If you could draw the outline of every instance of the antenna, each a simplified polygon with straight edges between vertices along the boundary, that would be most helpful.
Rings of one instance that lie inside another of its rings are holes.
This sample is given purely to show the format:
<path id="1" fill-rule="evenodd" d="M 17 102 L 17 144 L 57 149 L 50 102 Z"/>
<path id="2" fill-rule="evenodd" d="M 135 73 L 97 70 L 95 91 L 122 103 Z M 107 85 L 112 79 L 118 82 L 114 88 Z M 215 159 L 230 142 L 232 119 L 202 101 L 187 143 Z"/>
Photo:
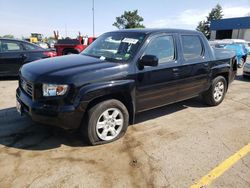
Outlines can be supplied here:
<path id="1" fill-rule="evenodd" d="M 95 35 L 95 11 L 94 7 L 95 3 L 94 0 L 92 0 L 92 5 L 93 19 L 93 38 Z"/>
<path id="2" fill-rule="evenodd" d="M 67 24 L 65 24 L 65 38 L 67 38 L 68 37 Z"/>

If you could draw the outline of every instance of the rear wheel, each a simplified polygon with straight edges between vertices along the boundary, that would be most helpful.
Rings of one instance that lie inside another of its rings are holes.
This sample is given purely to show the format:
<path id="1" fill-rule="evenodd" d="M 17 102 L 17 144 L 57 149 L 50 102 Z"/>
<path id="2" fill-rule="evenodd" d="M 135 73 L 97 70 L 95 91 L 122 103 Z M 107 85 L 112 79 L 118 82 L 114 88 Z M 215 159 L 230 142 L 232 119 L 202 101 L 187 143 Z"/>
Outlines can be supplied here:
<path id="1" fill-rule="evenodd" d="M 83 134 L 87 139 L 91 145 L 103 144 L 114 141 L 118 139 L 124 135 L 127 129 L 129 120 L 129 115 L 127 109 L 124 105 L 124 104 L 117 100 L 108 100 L 95 105 L 88 112 L 88 120 L 87 125 L 82 124 L 82 128 Z"/>
<path id="2" fill-rule="evenodd" d="M 219 76 L 214 79 L 213 79 L 211 87 L 205 92 L 202 95 L 203 98 L 206 103 L 211 106 L 216 106 L 220 104 L 223 100 L 225 96 L 227 89 L 227 84 L 226 80 L 223 76 Z"/>

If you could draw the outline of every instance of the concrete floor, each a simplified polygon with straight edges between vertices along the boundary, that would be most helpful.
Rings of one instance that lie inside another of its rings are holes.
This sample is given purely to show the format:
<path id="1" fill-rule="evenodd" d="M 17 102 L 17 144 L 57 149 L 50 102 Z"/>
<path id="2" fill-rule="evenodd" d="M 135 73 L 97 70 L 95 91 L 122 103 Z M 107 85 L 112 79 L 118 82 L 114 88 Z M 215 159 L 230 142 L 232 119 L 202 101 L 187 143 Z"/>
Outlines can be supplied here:
<path id="1" fill-rule="evenodd" d="M 146 112 L 136 117 L 137 124 L 130 126 L 125 136 L 116 142 L 104 145 L 92 147 L 86 145 L 78 133 L 70 133 L 54 128 L 42 126 L 32 123 L 28 118 L 19 116 L 15 109 L 15 90 L 17 86 L 17 81 L 0 81 L 0 188 L 15 187 L 106 187 L 162 187 L 181 188 L 188 187 L 192 185 L 223 161 L 250 142 L 250 80 L 244 80 L 240 74 L 231 86 L 223 103 L 217 107 L 206 107 L 199 98 L 189 100 Z M 250 188 L 250 155 L 247 155 L 212 183 L 210 187 L 237 188 Z"/>

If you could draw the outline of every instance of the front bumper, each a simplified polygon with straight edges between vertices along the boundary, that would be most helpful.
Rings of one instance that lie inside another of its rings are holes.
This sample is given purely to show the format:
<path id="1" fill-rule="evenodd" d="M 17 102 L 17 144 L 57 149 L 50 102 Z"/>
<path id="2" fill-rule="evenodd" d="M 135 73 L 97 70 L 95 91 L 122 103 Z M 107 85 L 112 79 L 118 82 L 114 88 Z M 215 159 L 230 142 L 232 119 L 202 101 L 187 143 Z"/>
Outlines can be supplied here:
<path id="1" fill-rule="evenodd" d="M 16 94 L 16 98 L 17 100 L 21 105 L 22 110 L 24 114 L 26 114 L 31 117 L 31 119 L 35 122 L 43 124 L 55 126 L 60 127 L 67 130 L 71 129 L 75 129 L 79 127 L 80 127 L 81 123 L 85 110 L 85 106 L 84 104 L 80 104 L 76 107 L 73 105 L 69 105 L 59 106 L 49 105 L 42 103 L 37 102 L 32 100 L 32 98 L 25 93 L 22 89 L 18 88 L 17 87 Z"/>

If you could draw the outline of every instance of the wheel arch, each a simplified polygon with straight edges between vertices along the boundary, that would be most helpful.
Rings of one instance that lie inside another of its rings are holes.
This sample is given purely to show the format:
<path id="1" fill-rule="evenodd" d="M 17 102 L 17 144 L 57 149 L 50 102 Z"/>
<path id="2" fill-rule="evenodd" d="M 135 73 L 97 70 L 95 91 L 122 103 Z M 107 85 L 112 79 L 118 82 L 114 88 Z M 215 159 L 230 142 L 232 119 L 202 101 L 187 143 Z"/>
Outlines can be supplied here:
<path id="1" fill-rule="evenodd" d="M 229 65 L 231 64 L 223 65 L 223 64 L 212 68 L 212 72 L 211 81 L 217 77 L 220 76 L 224 77 L 227 83 L 227 88 L 228 88 L 230 81 L 230 71 L 234 71 L 230 69 L 234 68 L 235 67 L 230 68 L 232 67 Z"/>
<path id="2" fill-rule="evenodd" d="M 107 82 L 99 84 L 93 85 L 92 85 L 82 88 L 79 93 L 80 93 L 78 97 L 80 101 L 80 103 L 82 102 L 85 104 L 87 104 L 85 108 L 85 112 L 83 118 L 85 119 L 87 118 L 88 110 L 97 104 L 106 100 L 113 99 L 115 99 L 123 103 L 127 109 L 129 114 L 129 123 L 132 124 L 134 123 L 135 113 L 135 96 L 134 81 L 129 81 L 124 81 Z"/>
<path id="3" fill-rule="evenodd" d="M 225 78 L 226 82 L 226 87 L 228 90 L 229 82 L 229 72 L 221 72 L 219 73 L 214 75 L 212 79 L 212 80 L 219 76 L 221 76 Z"/>

